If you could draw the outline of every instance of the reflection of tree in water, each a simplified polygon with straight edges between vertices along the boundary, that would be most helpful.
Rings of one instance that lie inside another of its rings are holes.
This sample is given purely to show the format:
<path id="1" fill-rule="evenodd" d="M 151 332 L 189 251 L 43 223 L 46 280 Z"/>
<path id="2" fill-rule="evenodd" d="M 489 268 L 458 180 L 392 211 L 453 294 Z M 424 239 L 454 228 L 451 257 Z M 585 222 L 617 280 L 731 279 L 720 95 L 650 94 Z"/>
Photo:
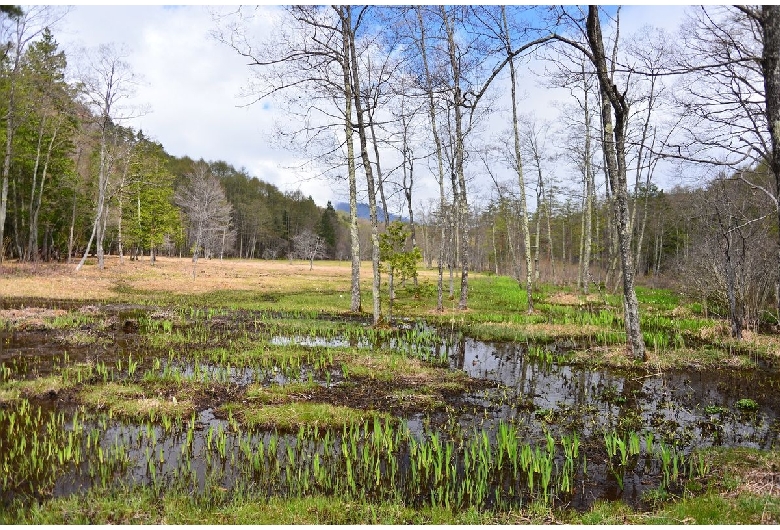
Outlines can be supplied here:
<path id="1" fill-rule="evenodd" d="M 651 431 L 654 435 L 656 451 L 661 439 L 668 446 L 674 444 L 687 453 L 696 445 L 746 446 L 771 448 L 780 433 L 780 422 L 776 421 L 777 396 L 772 391 L 777 385 L 777 374 L 762 371 L 738 372 L 671 371 L 653 374 L 600 370 L 545 362 L 528 353 L 527 345 L 515 343 L 488 343 L 453 335 L 447 345 L 442 344 L 436 353 L 446 352 L 452 369 L 462 370 L 471 377 L 494 381 L 505 386 L 489 393 L 467 397 L 476 405 L 471 421 L 475 429 L 484 429 L 492 433 L 502 421 L 512 422 L 526 443 L 536 444 L 548 432 L 557 439 L 576 433 L 582 442 L 588 458 L 588 475 L 577 472 L 576 482 L 581 485 L 572 501 L 573 505 L 586 502 L 586 496 L 608 497 L 633 502 L 648 488 L 657 486 L 658 458 L 644 452 L 631 458 L 623 471 L 624 482 L 622 490 L 607 461 L 604 433 L 616 432 L 623 440 L 628 440 L 629 433 L 636 432 L 642 438 Z M 759 412 L 749 416 L 734 410 L 734 402 L 746 396 L 754 397 L 763 405 Z M 715 404 L 724 410 L 714 418 L 704 410 Z"/>

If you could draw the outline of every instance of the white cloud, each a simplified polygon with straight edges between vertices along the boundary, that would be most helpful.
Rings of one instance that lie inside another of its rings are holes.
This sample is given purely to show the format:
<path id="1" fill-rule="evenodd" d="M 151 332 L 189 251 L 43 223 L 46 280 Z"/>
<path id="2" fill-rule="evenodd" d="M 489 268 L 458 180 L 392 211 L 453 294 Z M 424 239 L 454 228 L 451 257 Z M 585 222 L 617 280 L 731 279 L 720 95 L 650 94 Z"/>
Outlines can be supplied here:
<path id="1" fill-rule="evenodd" d="M 239 107 L 248 101 L 238 96 L 251 75 L 247 60 L 211 37 L 209 32 L 216 26 L 207 6 L 166 7 L 162 6 L 75 6 L 54 34 L 70 57 L 81 46 L 92 48 L 106 42 L 127 43 L 131 52 L 129 60 L 134 70 L 144 78 L 145 84 L 137 89 L 136 102 L 150 104 L 152 112 L 134 121 L 132 125 L 159 141 L 172 155 L 225 161 L 286 191 L 299 189 L 323 207 L 329 199 L 335 203 L 347 197 L 346 185 L 336 180 L 313 179 L 311 173 L 294 171 L 296 160 L 290 152 L 272 146 L 269 140 L 274 128 L 274 120 L 281 118 L 276 105 L 257 104 Z M 655 24 L 673 32 L 680 22 L 684 8 L 680 6 L 626 6 L 621 13 L 621 34 L 627 37 L 640 29 L 643 24 Z M 556 113 L 551 101 L 567 97 L 564 91 L 556 91 L 538 86 L 538 78 L 524 65 L 520 68 L 528 97 L 522 103 L 523 111 L 534 110 L 542 117 L 553 117 Z M 437 195 L 438 187 L 431 176 L 423 175 L 422 164 L 417 164 L 420 173 L 415 175 L 419 203 Z M 490 118 L 489 131 L 499 134 L 510 126 L 508 95 L 504 94 L 496 102 L 505 109 Z M 253 31 L 261 37 L 272 28 L 276 7 L 261 7 L 263 16 L 257 17 Z M 483 193 L 491 186 L 481 181 L 477 185 Z M 502 80 L 502 92 L 508 85 Z"/>
<path id="2" fill-rule="evenodd" d="M 163 6 L 75 6 L 62 22 L 56 36 L 70 57 L 75 55 L 80 47 L 91 48 L 110 42 L 127 44 L 131 51 L 128 61 L 135 72 L 143 78 L 143 84 L 136 89 L 135 103 L 149 105 L 152 111 L 129 124 L 161 143 L 171 155 L 225 161 L 239 168 L 246 168 L 249 173 L 286 191 L 299 189 L 322 206 L 334 198 L 330 183 L 303 181 L 297 173 L 285 168 L 294 165 L 290 154 L 270 147 L 268 139 L 273 130 L 274 111 L 260 104 L 241 107 L 248 101 L 238 96 L 251 73 L 246 60 L 209 35 L 214 26 L 208 6 L 167 7 Z M 260 17 L 258 24 L 268 24 L 272 17 Z"/>

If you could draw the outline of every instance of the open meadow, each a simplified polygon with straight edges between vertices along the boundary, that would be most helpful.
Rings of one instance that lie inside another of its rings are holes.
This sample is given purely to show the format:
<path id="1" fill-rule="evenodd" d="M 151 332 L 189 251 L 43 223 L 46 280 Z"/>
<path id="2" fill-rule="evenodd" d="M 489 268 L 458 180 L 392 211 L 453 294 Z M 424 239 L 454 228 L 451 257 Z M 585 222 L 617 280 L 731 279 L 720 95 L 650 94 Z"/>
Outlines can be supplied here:
<path id="1" fill-rule="evenodd" d="M 760 524 L 780 522 L 779 457 L 776 444 L 780 439 L 780 338 L 773 328 L 746 331 L 742 341 L 731 339 L 727 321 L 669 290 L 637 288 L 648 361 L 642 364 L 626 356 L 621 296 L 603 291 L 584 296 L 569 288 L 541 284 L 534 294 L 534 313 L 526 312 L 526 293 L 512 278 L 472 273 L 468 311 L 455 310 L 457 295 L 436 313 L 436 270 L 420 270 L 417 288 L 410 281 L 397 289 L 392 321 L 371 326 L 370 263 L 362 263 L 363 313 L 350 313 L 350 263 L 309 261 L 201 260 L 166 258 L 121 263 L 112 255 L 101 272 L 92 262 L 76 273 L 70 264 L 0 264 L 0 523 L 62 524 L 66 523 L 283 524 L 440 523 Z"/>

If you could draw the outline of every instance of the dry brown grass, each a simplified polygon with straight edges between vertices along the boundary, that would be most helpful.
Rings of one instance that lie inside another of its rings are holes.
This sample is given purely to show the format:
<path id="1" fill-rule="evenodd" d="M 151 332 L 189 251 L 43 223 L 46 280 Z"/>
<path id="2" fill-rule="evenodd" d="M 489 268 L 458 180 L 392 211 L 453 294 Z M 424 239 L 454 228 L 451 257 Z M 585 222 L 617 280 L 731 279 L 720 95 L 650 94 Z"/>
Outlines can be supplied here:
<path id="1" fill-rule="evenodd" d="M 600 300 L 599 296 L 595 294 L 584 295 L 575 293 L 563 292 L 556 292 L 549 296 L 547 300 L 548 303 L 566 306 L 582 306 L 588 303 L 598 303 Z"/>
<path id="2" fill-rule="evenodd" d="M 58 376 L 48 376 L 29 380 L 15 381 L 9 381 L 0 385 L 0 403 L 9 403 L 15 401 L 20 398 L 39 398 L 50 397 L 57 394 L 61 391 L 72 387 L 73 385 L 65 382 Z"/>
<path id="3" fill-rule="evenodd" d="M 153 395 L 147 396 L 147 392 L 139 385 L 132 384 L 122 385 L 112 382 L 93 386 L 82 391 L 80 395 L 82 402 L 98 410 L 111 410 L 116 414 L 132 418 L 145 419 L 153 412 L 162 416 L 173 416 L 184 417 L 189 415 L 195 410 L 195 406 L 186 394 L 186 389 L 182 390 L 182 397 L 178 399 L 174 396 L 169 398 L 161 395 Z"/>
<path id="4" fill-rule="evenodd" d="M 47 323 L 47 319 L 50 319 L 67 314 L 66 310 L 39 308 L 23 308 L 17 309 L 0 310 L 0 322 L 5 322 L 10 324 L 17 329 L 34 328 L 44 327 Z"/>
<path id="5" fill-rule="evenodd" d="M 775 471 L 759 470 L 751 470 L 744 475 L 736 489 L 726 496 L 735 497 L 744 492 L 760 496 L 769 496 L 780 497 L 780 473 Z"/>
<path id="6" fill-rule="evenodd" d="M 123 286 L 138 290 L 179 294 L 196 294 L 222 290 L 243 290 L 268 293 L 301 291 L 306 289 L 341 290 L 348 294 L 350 283 L 350 262 L 317 261 L 311 271 L 307 261 L 226 260 L 199 260 L 193 277 L 193 266 L 190 258 L 159 258 L 153 267 L 147 259 L 132 262 L 127 259 L 122 264 L 116 256 L 108 256 L 103 271 L 93 264 L 86 265 L 77 273 L 75 265 L 51 264 L 26 264 L 7 262 L 0 268 L 0 293 L 8 297 L 86 300 L 102 300 L 118 298 L 117 288 Z M 371 286 L 371 262 L 363 262 L 362 267 L 362 281 L 367 288 Z M 419 271 L 422 278 L 435 278 L 435 271 Z"/>
<path id="7" fill-rule="evenodd" d="M 536 337 L 541 338 L 555 337 L 566 338 L 573 338 L 592 337 L 604 328 L 590 324 L 554 324 L 540 323 L 538 324 L 527 324 L 523 326 L 524 333 L 529 337 L 534 338 Z M 517 326 L 509 323 L 507 327 Z"/>
<path id="8" fill-rule="evenodd" d="M 755 350 L 765 352 L 769 355 L 777 357 L 780 356 L 780 336 L 773 334 L 769 335 L 763 334 L 759 334 L 749 330 L 745 330 L 743 333 L 743 338 L 741 343 L 742 347 L 746 346 Z M 729 339 L 729 341 L 735 345 L 741 344 L 740 342 L 734 339 Z"/>
<path id="9" fill-rule="evenodd" d="M 780 337 L 776 334 L 760 334 L 750 330 L 743 330 L 742 340 L 738 340 L 731 337 L 731 329 L 728 321 L 720 321 L 711 326 L 706 327 L 701 329 L 699 336 L 704 340 L 720 343 L 725 347 L 754 350 L 758 352 L 763 352 L 767 355 L 780 357 Z"/>

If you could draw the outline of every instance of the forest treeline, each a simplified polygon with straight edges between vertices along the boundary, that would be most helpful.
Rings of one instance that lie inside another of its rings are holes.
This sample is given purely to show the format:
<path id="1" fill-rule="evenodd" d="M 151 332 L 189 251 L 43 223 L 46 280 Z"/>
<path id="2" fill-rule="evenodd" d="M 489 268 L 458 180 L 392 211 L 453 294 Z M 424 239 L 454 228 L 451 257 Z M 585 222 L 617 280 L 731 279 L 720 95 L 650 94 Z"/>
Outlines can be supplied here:
<path id="1" fill-rule="evenodd" d="M 248 60 L 257 101 L 282 93 L 297 94 L 274 102 L 291 116 L 282 142 L 349 188 L 349 214 L 319 207 L 303 192 L 284 192 L 227 162 L 171 157 L 152 135 L 125 125 L 136 110 L 128 106 L 134 78 L 122 48 L 107 44 L 91 52 L 75 77 L 50 28 L 53 14 L 46 6 L 2 7 L 1 94 L 3 162 L 0 202 L 0 260 L 84 262 L 92 254 L 101 268 L 106 252 L 130 259 L 160 255 L 249 259 L 326 258 L 352 261 L 352 310 L 360 310 L 360 259 L 371 259 L 374 322 L 382 320 L 380 285 L 401 271 L 402 257 L 418 251 L 425 266 L 438 268 L 438 310 L 447 294 L 466 310 L 469 270 L 513 275 L 526 291 L 529 312 L 538 282 L 569 283 L 586 293 L 593 289 L 622 290 L 629 350 L 640 359 L 645 354 L 635 293 L 636 280 L 673 285 L 697 297 L 713 311 L 728 315 L 736 338 L 744 328 L 777 321 L 780 305 L 780 134 L 771 132 L 780 119 L 780 13 L 774 6 L 692 8 L 678 35 L 647 27 L 632 35 L 620 34 L 620 9 L 595 7 L 451 6 L 295 6 L 274 10 L 277 23 L 270 35 L 252 35 L 251 20 L 258 12 L 234 11 L 213 34 Z M 543 120 L 526 110 L 518 94 L 531 75 L 524 66 L 530 58 L 545 65 L 542 83 L 570 90 L 555 120 Z M 658 169 L 663 165 L 667 182 L 681 182 L 685 174 L 707 175 L 695 184 L 660 187 Z M 416 201 L 416 188 L 424 178 L 439 190 L 436 200 Z M 358 202 L 368 202 L 369 220 L 358 219 Z M 390 223 L 391 209 L 408 221 Z"/>
<path id="2" fill-rule="evenodd" d="M 324 244 L 318 256 L 344 259 L 344 250 L 338 244 L 343 229 L 331 205 L 324 209 L 299 191 L 284 193 L 223 161 L 206 161 L 170 156 L 161 144 L 108 116 L 114 95 L 100 92 L 108 86 L 119 87 L 121 62 L 108 49 L 100 50 L 91 94 L 87 83 L 66 81 L 67 59 L 51 32 L 44 26 L 17 58 L 11 42 L 4 48 L 2 85 L 4 126 L 0 134 L 5 148 L 2 259 L 76 261 L 88 251 L 95 253 L 93 228 L 97 225 L 102 229 L 101 244 L 105 252 L 129 257 L 194 254 L 210 257 L 236 256 L 273 259 L 295 253 L 293 238 L 306 231 L 322 238 Z M 98 196 L 103 195 L 103 210 L 95 224 Z M 17 22 L 6 14 L 5 24 Z M 20 12 L 20 23 L 29 23 Z"/>

